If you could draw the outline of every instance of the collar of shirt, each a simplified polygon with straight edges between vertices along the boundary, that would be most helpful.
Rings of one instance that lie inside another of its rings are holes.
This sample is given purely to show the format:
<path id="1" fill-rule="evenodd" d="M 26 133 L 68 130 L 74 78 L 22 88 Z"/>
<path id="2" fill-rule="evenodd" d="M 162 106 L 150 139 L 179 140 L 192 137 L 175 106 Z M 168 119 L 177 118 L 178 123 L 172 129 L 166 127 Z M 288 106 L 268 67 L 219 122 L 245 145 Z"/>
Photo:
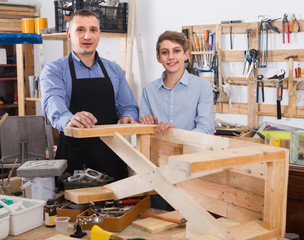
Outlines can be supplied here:
<path id="1" fill-rule="evenodd" d="M 73 59 L 77 61 L 78 63 L 83 65 L 83 66 L 87 67 L 76 55 L 74 52 L 75 51 L 72 51 L 72 55 Z M 99 57 L 99 55 L 97 51 L 95 51 L 95 55 L 94 64 L 92 65 L 96 64 L 97 61 Z"/>
<path id="2" fill-rule="evenodd" d="M 189 78 L 190 76 L 189 72 L 185 69 L 184 73 L 178 83 L 178 84 L 182 84 L 186 86 L 188 86 L 189 82 Z M 167 88 L 164 83 L 164 81 L 163 81 L 166 76 L 166 71 L 164 71 L 161 76 L 161 77 L 158 82 L 157 85 L 158 83 L 158 88 L 163 87 L 167 89 Z"/>

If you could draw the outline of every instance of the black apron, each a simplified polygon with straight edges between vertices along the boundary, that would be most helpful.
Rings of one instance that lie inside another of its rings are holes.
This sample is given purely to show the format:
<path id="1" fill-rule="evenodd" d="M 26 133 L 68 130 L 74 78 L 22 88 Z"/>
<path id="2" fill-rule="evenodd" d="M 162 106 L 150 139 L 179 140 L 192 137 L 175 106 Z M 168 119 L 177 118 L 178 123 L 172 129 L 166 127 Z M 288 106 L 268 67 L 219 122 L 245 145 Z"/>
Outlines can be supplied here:
<path id="1" fill-rule="evenodd" d="M 61 131 L 60 133 L 56 155 L 56 159 L 67 159 L 68 163 L 67 172 L 73 174 L 74 170 L 82 170 L 85 168 L 90 168 L 100 172 L 105 173 L 117 180 L 122 179 L 128 176 L 127 165 L 99 138 L 74 138 L 66 136 Z M 77 79 L 76 77 L 72 54 L 69 54 L 69 63 L 72 80 L 72 92 L 69 110 L 74 114 L 81 111 L 86 111 L 92 113 L 97 119 L 97 125 L 108 124 L 116 124 L 118 121 L 115 105 L 115 99 L 113 86 L 105 68 L 99 57 L 98 58 L 98 63 L 104 74 L 104 78 L 91 78 Z"/>

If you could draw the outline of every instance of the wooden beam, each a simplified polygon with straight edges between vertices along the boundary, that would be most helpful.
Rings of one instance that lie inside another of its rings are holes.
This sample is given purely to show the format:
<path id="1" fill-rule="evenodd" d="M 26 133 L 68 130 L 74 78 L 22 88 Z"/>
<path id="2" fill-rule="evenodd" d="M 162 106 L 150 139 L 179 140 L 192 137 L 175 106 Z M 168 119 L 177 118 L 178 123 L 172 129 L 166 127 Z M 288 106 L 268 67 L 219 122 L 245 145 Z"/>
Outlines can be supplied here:
<path id="1" fill-rule="evenodd" d="M 141 176 L 143 180 L 155 190 L 168 202 L 177 210 L 194 226 L 203 234 L 212 231 L 217 235 L 225 239 L 231 239 L 231 235 L 224 229 L 217 224 L 214 217 L 213 217 L 204 209 L 194 202 L 185 194 L 180 191 L 169 182 L 161 173 L 154 164 L 153 164 L 142 154 L 137 150 L 119 134 L 115 133 L 113 137 L 101 137 L 101 139 L 122 159 L 136 172 Z M 204 225 L 204 228 L 200 227 Z"/>
<path id="2" fill-rule="evenodd" d="M 136 3 L 135 5 L 135 0 L 129 0 L 128 19 L 127 39 L 126 54 L 126 70 L 125 68 L 126 74 L 126 78 L 131 88 L 132 88 L 132 78 L 133 72 L 132 74 L 133 55 L 133 44 L 134 38 L 135 18 L 135 9 Z"/>
<path id="3" fill-rule="evenodd" d="M 139 134 L 137 135 L 136 136 L 136 147 L 140 152 L 144 154 L 146 158 L 150 159 L 150 141 L 150 134 Z"/>
<path id="4" fill-rule="evenodd" d="M 71 201 L 79 204 L 84 203 L 88 203 L 92 201 L 102 201 L 106 200 L 115 199 L 115 197 L 114 193 L 110 190 L 106 188 L 102 187 L 93 187 L 91 188 L 85 188 L 66 190 L 65 193 L 65 199 L 67 199 Z"/>
<path id="5" fill-rule="evenodd" d="M 157 126 L 157 125 L 134 124 L 110 124 L 108 125 L 97 125 L 93 128 L 84 128 L 70 127 L 66 127 L 64 131 L 65 135 L 68 136 L 78 138 L 96 137 L 105 136 L 113 136 L 115 132 L 117 132 L 123 135 L 142 134 L 156 133 L 155 132 L 155 130 Z"/>
<path id="6" fill-rule="evenodd" d="M 254 163 L 268 162 L 285 159 L 285 149 L 281 149 L 273 147 L 271 148 L 268 146 L 260 144 L 260 146 L 246 147 L 235 149 L 230 149 L 223 151 L 213 151 L 201 153 L 196 153 L 184 155 L 173 156 L 169 157 L 169 168 L 185 171 L 186 174 L 190 174 L 195 173 L 202 171 L 231 168 Z"/>
<path id="7" fill-rule="evenodd" d="M 16 44 L 17 71 L 17 83 L 18 101 L 18 115 L 20 116 L 24 116 L 25 114 L 25 108 L 24 83 L 24 79 L 23 52 L 23 45 L 21 44 Z"/>

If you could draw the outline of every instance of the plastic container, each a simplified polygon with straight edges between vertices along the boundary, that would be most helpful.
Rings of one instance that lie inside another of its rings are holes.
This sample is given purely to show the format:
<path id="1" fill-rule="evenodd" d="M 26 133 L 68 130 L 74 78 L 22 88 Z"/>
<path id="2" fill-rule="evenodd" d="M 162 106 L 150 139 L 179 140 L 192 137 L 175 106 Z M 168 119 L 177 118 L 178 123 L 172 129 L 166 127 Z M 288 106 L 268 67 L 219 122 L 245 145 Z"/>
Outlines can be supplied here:
<path id="1" fill-rule="evenodd" d="M 9 224 L 10 212 L 6 209 L 3 207 L 1 208 L 0 209 L 0 240 L 4 239 L 8 236 L 9 232 Z"/>
<path id="2" fill-rule="evenodd" d="M 69 221 L 70 217 L 58 217 L 54 219 L 54 220 L 56 224 L 56 231 L 59 232 L 66 232 L 68 229 L 69 225 Z"/>
<path id="3" fill-rule="evenodd" d="M 45 201 L 14 197 L 4 195 L 0 195 L 0 203 L 4 208 L 10 212 L 9 235 L 18 235 L 22 233 L 35 228 L 43 224 L 43 206 L 45 205 Z M 10 204 L 9 205 L 2 201 L 4 199 L 14 201 Z"/>

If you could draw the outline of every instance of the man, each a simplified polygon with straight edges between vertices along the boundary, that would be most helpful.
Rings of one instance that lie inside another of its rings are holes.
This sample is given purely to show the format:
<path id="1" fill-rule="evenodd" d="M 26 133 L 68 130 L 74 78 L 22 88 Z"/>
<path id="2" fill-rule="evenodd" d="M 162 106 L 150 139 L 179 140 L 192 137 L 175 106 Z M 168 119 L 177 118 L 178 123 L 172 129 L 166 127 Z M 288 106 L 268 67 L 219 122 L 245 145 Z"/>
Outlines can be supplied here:
<path id="1" fill-rule="evenodd" d="M 60 133 L 56 157 L 57 159 L 63 158 L 68 160 L 68 166 L 67 171 L 71 173 L 75 170 L 79 170 L 85 167 L 93 169 L 107 174 L 118 180 L 128 176 L 127 166 L 119 157 L 98 138 L 78 139 L 65 136 L 63 131 L 65 127 L 93 128 L 95 124 L 118 124 L 135 123 L 138 121 L 138 106 L 121 68 L 116 64 L 100 57 L 96 50 L 100 38 L 99 19 L 95 14 L 87 10 L 81 9 L 71 15 L 69 28 L 66 35 L 71 42 L 73 52 L 68 56 L 57 60 L 46 65 L 41 74 L 41 97 L 43 112 L 50 121 L 53 126 L 61 131 Z"/>
<path id="2" fill-rule="evenodd" d="M 156 45 L 156 53 L 158 62 L 162 64 L 165 70 L 160 78 L 148 84 L 143 90 L 140 107 L 140 123 L 149 124 L 156 124 L 160 121 L 156 131 L 160 132 L 170 128 L 177 128 L 210 134 L 214 134 L 215 130 L 214 123 L 213 98 L 213 93 L 211 85 L 208 81 L 188 73 L 184 66 L 184 62 L 189 58 L 188 42 L 184 34 L 173 31 L 167 31 L 160 35 Z"/>

